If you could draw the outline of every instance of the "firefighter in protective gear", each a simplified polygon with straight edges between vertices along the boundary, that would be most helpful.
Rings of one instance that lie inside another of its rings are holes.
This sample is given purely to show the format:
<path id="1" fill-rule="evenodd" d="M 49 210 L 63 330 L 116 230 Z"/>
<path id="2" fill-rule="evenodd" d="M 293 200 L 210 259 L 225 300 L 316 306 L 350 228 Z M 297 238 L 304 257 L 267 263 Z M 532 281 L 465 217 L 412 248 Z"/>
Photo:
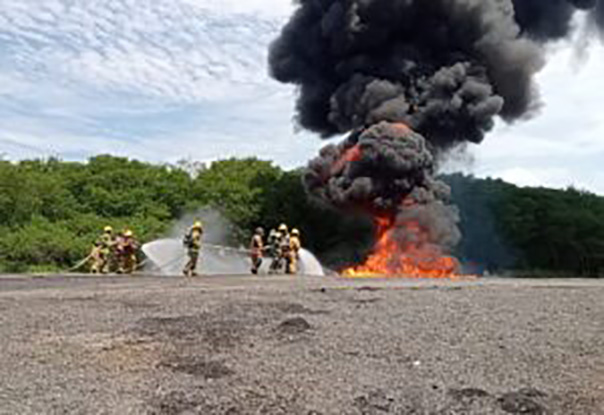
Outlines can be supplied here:
<path id="1" fill-rule="evenodd" d="M 269 274 L 273 274 L 277 272 L 279 267 L 279 250 L 281 235 L 277 230 L 273 229 L 269 232 L 268 242 L 269 254 L 272 258 L 271 263 L 269 267 Z"/>
<path id="2" fill-rule="evenodd" d="M 106 226 L 102 234 L 97 241 L 97 245 L 100 247 L 97 257 L 98 263 L 95 267 L 99 273 L 107 274 L 106 273 L 110 272 L 112 266 L 115 260 L 115 250 L 117 242 L 114 236 L 113 232 L 113 228 L 110 226 Z"/>
<path id="3" fill-rule="evenodd" d="M 188 261 L 183 271 L 183 274 L 188 277 L 196 276 L 196 269 L 199 261 L 199 257 L 201 249 L 203 232 L 203 225 L 201 221 L 196 221 L 186 234 L 183 243 L 186 249 L 187 249 Z"/>
<path id="4" fill-rule="evenodd" d="M 288 267 L 290 256 L 291 251 L 290 240 L 290 236 L 286 225 L 281 225 L 279 229 L 281 234 L 281 237 L 279 241 L 279 263 L 278 267 L 279 271 L 283 271 L 288 272 Z"/>
<path id="5" fill-rule="evenodd" d="M 264 243 L 264 229 L 261 227 L 257 228 L 253 237 L 252 238 L 250 246 L 250 253 L 252 264 L 251 272 L 255 275 L 258 273 L 263 261 Z"/>
<path id="6" fill-rule="evenodd" d="M 119 262 L 119 268 L 118 273 L 123 274 L 131 274 L 137 269 L 137 259 L 138 243 L 135 239 L 132 230 L 126 230 L 119 241 L 117 246 Z"/>
<path id="7" fill-rule="evenodd" d="M 287 274 L 296 274 L 298 271 L 299 253 L 301 249 L 300 233 L 298 229 L 293 229 L 290 236 L 289 241 L 289 248 L 288 257 L 286 258 Z"/>
<path id="8" fill-rule="evenodd" d="M 98 274 L 102 273 L 104 261 L 102 251 L 103 248 L 101 243 L 97 241 L 93 246 L 90 255 L 90 259 L 92 260 L 92 264 L 90 270 L 91 274 Z"/>

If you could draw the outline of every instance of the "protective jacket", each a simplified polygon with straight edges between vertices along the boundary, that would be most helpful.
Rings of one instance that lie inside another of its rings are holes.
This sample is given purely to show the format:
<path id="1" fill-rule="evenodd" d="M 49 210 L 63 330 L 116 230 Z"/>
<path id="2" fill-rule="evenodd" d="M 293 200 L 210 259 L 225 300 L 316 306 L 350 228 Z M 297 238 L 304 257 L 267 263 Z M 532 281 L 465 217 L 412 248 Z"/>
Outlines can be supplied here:
<path id="1" fill-rule="evenodd" d="M 263 239 L 261 235 L 256 234 L 252 238 L 250 246 L 250 250 L 252 257 L 262 257 L 262 256 L 264 249 L 264 243 Z"/>
<path id="2" fill-rule="evenodd" d="M 191 228 L 185 236 L 183 243 L 188 250 L 194 252 L 199 252 L 201 249 L 203 230 L 196 228 Z"/>
<path id="3" fill-rule="evenodd" d="M 297 236 L 291 236 L 290 239 L 290 249 L 292 253 L 292 254 L 299 255 L 299 252 L 301 248 L 301 242 L 299 237 Z"/>

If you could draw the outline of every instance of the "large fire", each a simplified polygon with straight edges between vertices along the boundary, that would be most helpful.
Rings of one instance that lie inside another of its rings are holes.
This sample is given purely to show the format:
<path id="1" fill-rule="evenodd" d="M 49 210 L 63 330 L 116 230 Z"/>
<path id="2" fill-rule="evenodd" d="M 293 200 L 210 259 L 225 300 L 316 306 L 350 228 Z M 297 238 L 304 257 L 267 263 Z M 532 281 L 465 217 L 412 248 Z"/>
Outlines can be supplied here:
<path id="1" fill-rule="evenodd" d="M 452 278 L 456 276 L 459 270 L 459 263 L 455 258 L 443 255 L 439 247 L 429 243 L 426 233 L 417 222 L 411 221 L 401 224 L 395 224 L 391 218 L 376 218 L 377 226 L 377 242 L 371 254 L 364 264 L 344 270 L 342 276 L 353 278 L 381 278 L 385 277 L 414 278 Z M 403 242 L 395 235 L 402 232 L 406 234 Z"/>
<path id="2" fill-rule="evenodd" d="M 389 277 L 412 278 L 452 278 L 457 276 L 460 267 L 457 259 L 444 255 L 440 247 L 429 242 L 427 231 L 416 221 L 411 220 L 397 221 L 394 213 L 383 215 L 376 215 L 374 219 L 376 223 L 376 244 L 371 254 L 364 264 L 346 269 L 342 272 L 343 276 L 353 278 L 376 278 Z M 347 164 L 361 160 L 363 156 L 361 147 L 357 144 L 346 151 L 332 166 L 332 173 L 341 171 Z M 402 209 L 412 209 L 415 202 L 408 196 L 402 203 Z M 409 126 L 398 122 L 394 127 L 409 132 Z"/>

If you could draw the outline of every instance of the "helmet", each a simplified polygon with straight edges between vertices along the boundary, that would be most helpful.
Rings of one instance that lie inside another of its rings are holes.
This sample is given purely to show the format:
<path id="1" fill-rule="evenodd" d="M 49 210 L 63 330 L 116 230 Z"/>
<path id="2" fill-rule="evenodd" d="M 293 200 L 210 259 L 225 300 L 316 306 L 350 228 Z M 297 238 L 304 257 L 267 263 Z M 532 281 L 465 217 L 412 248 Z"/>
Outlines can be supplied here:
<path id="1" fill-rule="evenodd" d="M 262 227 L 258 227 L 255 232 L 256 232 L 257 235 L 264 235 L 264 233 L 265 233 L 263 228 Z"/>
<path id="2" fill-rule="evenodd" d="M 127 237 L 131 237 L 133 236 L 133 232 L 130 230 L 128 230 L 124 232 L 124 236 Z"/>
<path id="3" fill-rule="evenodd" d="M 279 232 L 283 233 L 287 233 L 288 232 L 288 228 L 287 225 L 283 224 L 282 223 L 279 227 Z"/>
<path id="4" fill-rule="evenodd" d="M 293 229 L 291 233 L 294 236 L 298 236 L 300 235 L 300 231 L 297 229 Z"/>
<path id="5" fill-rule="evenodd" d="M 104 232 L 107 233 L 113 232 L 113 228 L 111 226 L 107 226 L 104 228 Z"/>
<path id="6" fill-rule="evenodd" d="M 198 220 L 197 222 L 196 220 L 193 226 L 194 229 L 202 229 L 203 225 L 201 221 Z"/>

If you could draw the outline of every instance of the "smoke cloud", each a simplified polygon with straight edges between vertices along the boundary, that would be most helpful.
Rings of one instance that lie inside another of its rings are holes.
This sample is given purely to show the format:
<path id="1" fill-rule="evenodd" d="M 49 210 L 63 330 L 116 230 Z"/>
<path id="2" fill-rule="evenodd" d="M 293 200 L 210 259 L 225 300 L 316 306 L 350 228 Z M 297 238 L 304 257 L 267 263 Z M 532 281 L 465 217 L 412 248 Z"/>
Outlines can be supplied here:
<path id="1" fill-rule="evenodd" d="M 604 28 L 604 3 L 600 0 L 514 0 L 513 2 L 515 13 L 515 18 L 521 28 L 523 33 L 541 42 L 560 39 L 569 36 L 572 30 L 572 19 L 576 11 L 580 10 L 588 12 L 588 19 L 595 24 L 599 31 Z"/>
<path id="2" fill-rule="evenodd" d="M 533 78 L 545 64 L 544 43 L 566 37 L 570 33 L 573 14 L 579 9 L 588 11 L 590 20 L 600 28 L 604 20 L 604 1 L 590 0 L 299 0 L 296 11 L 271 47 L 269 56 L 271 72 L 275 79 L 298 86 L 297 123 L 325 138 L 350 132 L 348 139 L 338 146 L 328 146 L 310 163 L 305 182 L 311 193 L 339 208 L 360 209 L 375 215 L 388 214 L 396 224 L 400 217 L 414 216 L 435 243 L 447 248 L 459 240 L 456 211 L 448 202 L 449 188 L 434 178 L 436 157 L 455 145 L 466 142 L 480 143 L 493 127 L 496 116 L 510 122 L 533 115 L 539 107 L 539 95 Z"/>
<path id="3" fill-rule="evenodd" d="M 300 0 L 298 9 L 271 47 L 269 60 L 272 74 L 279 81 L 298 85 L 300 89 L 297 120 L 302 127 L 328 137 L 371 125 L 380 121 L 403 122 L 426 137 L 430 142 L 441 148 L 467 141 L 479 143 L 493 127 L 495 115 L 512 122 L 538 108 L 538 96 L 533 76 L 544 66 L 543 42 L 567 36 L 570 32 L 572 16 L 577 9 L 588 10 L 593 21 L 604 24 L 604 2 L 591 0 Z"/>
<path id="4" fill-rule="evenodd" d="M 367 212 L 377 218 L 384 218 L 395 226 L 390 235 L 403 246 L 407 246 L 420 236 L 425 238 L 424 243 L 451 250 L 458 242 L 461 236 L 456 226 L 459 220 L 457 210 L 448 204 L 450 197 L 450 189 L 446 184 L 434 178 L 434 158 L 424 138 L 403 124 L 381 122 L 361 132 L 356 132 L 339 145 L 331 145 L 324 148 L 319 157 L 310 162 L 304 180 L 310 193 L 342 209 L 353 209 Z M 419 225 L 421 232 L 409 232 L 411 223 Z"/>

